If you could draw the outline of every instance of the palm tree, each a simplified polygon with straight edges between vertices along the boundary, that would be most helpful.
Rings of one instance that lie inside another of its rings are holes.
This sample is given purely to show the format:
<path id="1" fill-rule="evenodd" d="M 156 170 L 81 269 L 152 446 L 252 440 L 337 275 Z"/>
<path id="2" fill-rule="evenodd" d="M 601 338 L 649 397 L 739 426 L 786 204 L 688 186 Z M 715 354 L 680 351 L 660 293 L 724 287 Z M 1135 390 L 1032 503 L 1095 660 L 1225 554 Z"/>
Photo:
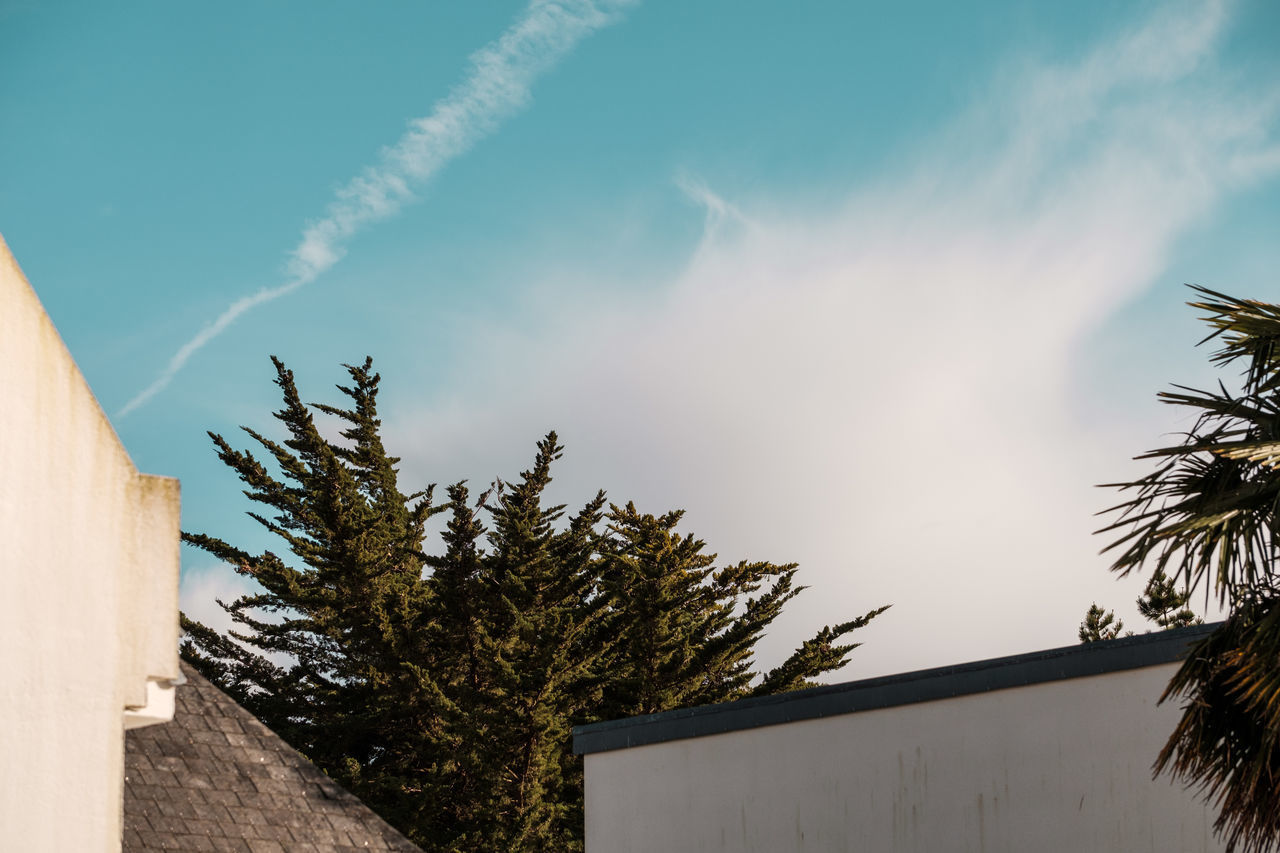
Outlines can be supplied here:
<path id="1" fill-rule="evenodd" d="M 1116 536 L 1105 550 L 1117 554 L 1111 569 L 1123 575 L 1147 565 L 1181 580 L 1186 589 L 1214 596 L 1229 613 L 1222 625 L 1194 647 L 1161 698 L 1183 700 L 1184 714 L 1155 763 L 1155 774 L 1166 772 L 1203 791 L 1220 812 L 1214 827 L 1226 840 L 1228 852 L 1261 853 L 1280 849 L 1280 575 L 1276 561 L 1280 538 L 1280 305 L 1235 298 L 1196 286 L 1197 299 L 1190 303 L 1214 330 L 1204 341 L 1219 339 L 1223 346 L 1211 358 L 1219 366 L 1244 362 L 1242 389 L 1234 395 L 1220 382 L 1218 391 L 1200 391 L 1180 386 L 1159 395 L 1164 402 L 1197 410 L 1197 421 L 1180 444 L 1148 452 L 1137 458 L 1156 460 L 1153 472 L 1131 482 L 1108 484 L 1130 494 L 1127 500 L 1110 509 L 1114 522 L 1098 532 Z"/>

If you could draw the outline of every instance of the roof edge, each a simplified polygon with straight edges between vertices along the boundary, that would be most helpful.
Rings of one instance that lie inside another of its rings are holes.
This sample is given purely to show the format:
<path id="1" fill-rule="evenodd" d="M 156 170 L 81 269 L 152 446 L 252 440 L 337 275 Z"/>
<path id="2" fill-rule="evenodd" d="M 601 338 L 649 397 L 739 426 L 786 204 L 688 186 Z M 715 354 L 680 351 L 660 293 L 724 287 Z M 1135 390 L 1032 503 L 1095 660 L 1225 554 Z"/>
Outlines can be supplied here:
<path id="1" fill-rule="evenodd" d="M 973 694 L 1172 663 L 1184 657 L 1189 647 L 1213 632 L 1221 623 L 1210 624 L 1095 642 L 861 680 L 718 704 L 675 710 L 575 727 L 573 731 L 574 754 L 588 754 L 798 721 L 958 697 Z"/>

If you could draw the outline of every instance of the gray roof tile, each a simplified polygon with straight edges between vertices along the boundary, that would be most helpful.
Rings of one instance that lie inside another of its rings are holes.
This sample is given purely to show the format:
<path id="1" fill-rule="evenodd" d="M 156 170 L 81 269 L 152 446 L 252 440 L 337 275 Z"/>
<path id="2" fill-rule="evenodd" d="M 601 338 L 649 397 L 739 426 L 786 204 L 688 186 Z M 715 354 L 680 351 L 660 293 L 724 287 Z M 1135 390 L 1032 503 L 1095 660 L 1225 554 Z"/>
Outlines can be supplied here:
<path id="1" fill-rule="evenodd" d="M 126 732 L 123 853 L 148 853 L 171 850 L 247 853 L 330 853 L 375 850 L 415 853 L 422 852 L 351 794 L 345 791 L 232 700 L 184 663 L 183 672 L 189 682 L 177 689 L 174 721 Z"/>

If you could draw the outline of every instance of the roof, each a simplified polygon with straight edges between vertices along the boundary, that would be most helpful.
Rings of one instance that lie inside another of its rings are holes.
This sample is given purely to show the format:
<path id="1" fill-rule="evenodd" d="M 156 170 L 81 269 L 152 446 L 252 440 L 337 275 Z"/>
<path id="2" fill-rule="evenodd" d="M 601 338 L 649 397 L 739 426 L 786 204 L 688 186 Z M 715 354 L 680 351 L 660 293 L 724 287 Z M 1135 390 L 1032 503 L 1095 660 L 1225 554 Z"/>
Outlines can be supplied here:
<path id="1" fill-rule="evenodd" d="M 1065 679 L 1098 675 L 1176 662 L 1184 656 L 1190 646 L 1216 629 L 1220 622 L 1105 641 L 1097 641 L 1024 654 L 814 688 L 720 704 L 681 709 L 575 727 L 572 733 L 575 754 L 588 754 L 803 720 L 950 698 Z"/>
<path id="2" fill-rule="evenodd" d="M 123 853 L 161 850 L 326 853 L 373 850 L 421 853 L 419 849 L 225 694 L 184 662 L 181 669 L 188 682 L 177 688 L 174 721 L 126 732 Z"/>

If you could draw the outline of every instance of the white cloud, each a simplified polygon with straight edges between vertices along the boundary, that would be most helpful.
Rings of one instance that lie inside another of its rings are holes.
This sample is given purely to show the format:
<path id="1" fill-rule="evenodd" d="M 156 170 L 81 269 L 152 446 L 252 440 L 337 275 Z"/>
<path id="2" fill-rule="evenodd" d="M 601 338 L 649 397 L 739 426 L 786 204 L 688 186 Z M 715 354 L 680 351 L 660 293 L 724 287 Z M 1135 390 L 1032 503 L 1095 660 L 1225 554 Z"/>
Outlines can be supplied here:
<path id="1" fill-rule="evenodd" d="M 187 617 L 225 635 L 234 626 L 231 617 L 217 604 L 218 600 L 230 604 L 242 596 L 260 591 L 256 584 L 222 564 L 188 568 L 183 573 L 179 589 L 180 608 Z"/>
<path id="2" fill-rule="evenodd" d="M 367 225 L 394 215 L 413 198 L 412 185 L 421 184 L 527 104 L 533 82 L 568 53 L 584 37 L 619 20 L 620 12 L 634 0 L 532 0 L 521 18 L 493 42 L 471 55 L 471 69 L 462 83 L 436 105 L 430 115 L 411 121 L 408 130 L 394 145 L 382 151 L 377 165 L 368 168 L 338 191 L 325 216 L 307 226 L 297 247 L 290 254 L 286 282 L 238 299 L 176 352 L 156 380 L 128 401 L 116 415 L 121 418 L 146 403 L 166 387 L 194 355 L 249 310 L 282 297 L 313 281 L 341 259 L 348 240 Z"/>
<path id="3" fill-rule="evenodd" d="M 1173 245 L 1232 191 L 1276 175 L 1275 98 L 1239 98 L 1207 66 L 1224 20 L 1222 3 L 1204 3 L 1161 14 L 1068 65 L 1023 64 L 992 86 L 991 94 L 924 151 L 913 170 L 856 190 L 838 211 L 788 210 L 785 201 L 740 212 L 694 178 L 680 184 L 709 211 L 707 235 L 685 269 L 644 309 L 604 304 L 521 322 L 537 336 L 499 329 L 458 357 L 473 369 L 431 408 L 398 415 L 389 425 L 391 447 L 406 457 L 407 478 L 512 475 L 527 463 L 535 436 L 555 425 L 568 446 L 555 497 L 583 501 L 600 485 L 654 513 L 679 505 L 689 510 L 685 524 L 728 557 L 800 561 L 808 591 L 767 641 L 766 655 L 774 661 L 816 627 L 889 602 L 896 606 L 868 630 L 849 677 L 1070 643 L 1088 602 L 1128 597 L 1103 573 L 1091 514 L 1109 498 L 1092 488 L 1153 436 L 1132 437 L 1128 412 L 1104 423 L 1084 423 L 1069 384 L 1087 334 L 1164 272 Z"/>

